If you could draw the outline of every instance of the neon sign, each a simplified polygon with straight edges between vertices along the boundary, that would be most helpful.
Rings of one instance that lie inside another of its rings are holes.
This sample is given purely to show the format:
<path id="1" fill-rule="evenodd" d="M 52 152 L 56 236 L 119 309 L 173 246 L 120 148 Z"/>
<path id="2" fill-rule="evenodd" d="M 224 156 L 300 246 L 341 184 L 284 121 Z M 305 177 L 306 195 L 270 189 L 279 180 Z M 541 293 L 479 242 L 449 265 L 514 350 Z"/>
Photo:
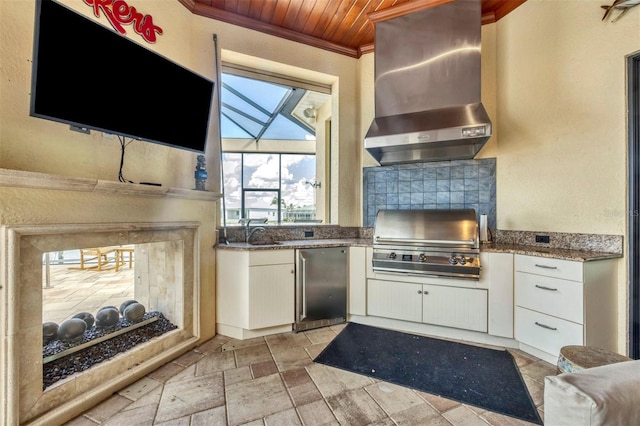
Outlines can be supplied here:
<path id="1" fill-rule="evenodd" d="M 143 39 L 149 43 L 156 43 L 156 34 L 161 35 L 163 32 L 161 28 L 153 24 L 153 18 L 149 15 L 144 15 L 136 10 L 136 8 L 127 4 L 125 0 L 84 0 L 84 3 L 93 7 L 94 15 L 99 18 L 101 11 L 113 27 L 121 34 L 127 34 L 123 25 L 132 25 L 135 32 L 140 35 Z"/>

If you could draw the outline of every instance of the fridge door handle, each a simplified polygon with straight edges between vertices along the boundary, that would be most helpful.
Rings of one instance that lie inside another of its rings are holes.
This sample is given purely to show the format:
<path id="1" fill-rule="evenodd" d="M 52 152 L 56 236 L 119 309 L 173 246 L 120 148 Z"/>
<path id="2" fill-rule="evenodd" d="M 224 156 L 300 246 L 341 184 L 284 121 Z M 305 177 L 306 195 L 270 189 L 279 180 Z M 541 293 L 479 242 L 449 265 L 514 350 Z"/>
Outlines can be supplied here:
<path id="1" fill-rule="evenodd" d="M 306 263 L 307 259 L 304 252 L 300 252 L 299 255 L 301 262 L 301 276 L 300 274 L 301 281 L 298 287 L 299 291 L 299 298 L 301 307 L 300 318 L 299 320 L 302 321 L 306 318 L 307 307 L 305 291 L 306 289 Z"/>

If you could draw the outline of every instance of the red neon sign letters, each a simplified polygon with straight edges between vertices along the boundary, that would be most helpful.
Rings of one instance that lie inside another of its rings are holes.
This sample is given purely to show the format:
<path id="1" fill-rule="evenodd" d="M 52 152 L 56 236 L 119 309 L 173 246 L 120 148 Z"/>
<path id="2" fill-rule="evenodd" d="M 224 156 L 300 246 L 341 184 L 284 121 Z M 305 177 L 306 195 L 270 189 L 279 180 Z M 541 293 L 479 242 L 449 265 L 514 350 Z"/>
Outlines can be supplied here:
<path id="1" fill-rule="evenodd" d="M 127 34 L 123 25 L 132 24 L 135 32 L 141 36 L 145 40 L 150 43 L 156 43 L 156 34 L 161 35 L 163 32 L 161 28 L 153 24 L 152 16 L 148 15 L 144 15 L 136 10 L 136 8 L 128 5 L 125 0 L 84 0 L 85 4 L 93 7 L 94 15 L 99 18 L 101 11 L 113 27 L 121 34 Z"/>

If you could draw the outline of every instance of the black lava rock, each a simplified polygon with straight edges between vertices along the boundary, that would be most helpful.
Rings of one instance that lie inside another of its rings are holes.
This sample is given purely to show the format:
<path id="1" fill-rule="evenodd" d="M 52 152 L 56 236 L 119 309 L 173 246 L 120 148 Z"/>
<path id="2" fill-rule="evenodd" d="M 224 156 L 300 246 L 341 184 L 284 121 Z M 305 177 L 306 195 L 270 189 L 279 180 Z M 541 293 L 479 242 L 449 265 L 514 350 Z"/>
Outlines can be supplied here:
<path id="1" fill-rule="evenodd" d="M 138 345 L 177 328 L 159 312 L 154 311 L 144 314 L 143 321 L 157 316 L 156 321 L 92 346 L 83 349 L 77 352 L 43 364 L 43 390 L 60 380 L 79 372 L 87 370 L 92 366 L 133 348 Z M 80 344 L 86 343 L 115 331 L 129 327 L 132 323 L 122 317 L 112 329 L 94 328 L 86 331 L 81 338 L 71 341 L 54 340 L 43 346 L 43 358 L 49 357 L 69 349 Z"/>

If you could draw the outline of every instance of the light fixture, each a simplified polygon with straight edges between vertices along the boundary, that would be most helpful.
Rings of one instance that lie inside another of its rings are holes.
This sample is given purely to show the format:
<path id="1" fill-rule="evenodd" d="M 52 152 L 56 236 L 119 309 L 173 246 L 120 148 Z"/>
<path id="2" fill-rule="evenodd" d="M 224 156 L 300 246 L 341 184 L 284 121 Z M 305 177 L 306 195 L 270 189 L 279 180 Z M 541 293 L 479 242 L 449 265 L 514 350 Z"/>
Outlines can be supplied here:
<path id="1" fill-rule="evenodd" d="M 309 119 L 313 119 L 315 120 L 317 116 L 317 110 L 314 106 L 310 106 L 303 111 L 304 116 Z"/>

